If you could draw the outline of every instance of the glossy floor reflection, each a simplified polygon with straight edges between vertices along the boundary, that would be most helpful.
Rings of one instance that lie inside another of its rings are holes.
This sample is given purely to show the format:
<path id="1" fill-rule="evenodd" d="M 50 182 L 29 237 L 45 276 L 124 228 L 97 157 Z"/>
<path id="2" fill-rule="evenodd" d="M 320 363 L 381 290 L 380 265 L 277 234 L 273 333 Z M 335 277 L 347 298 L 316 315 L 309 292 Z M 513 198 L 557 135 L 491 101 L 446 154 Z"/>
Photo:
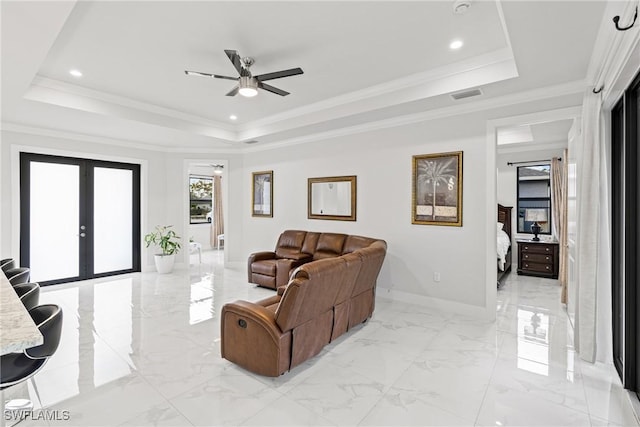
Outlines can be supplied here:
<path id="1" fill-rule="evenodd" d="M 327 346 L 321 354 L 278 379 L 255 376 L 220 358 L 219 343 L 219 314 L 223 303 L 237 299 L 258 300 L 274 292 L 247 284 L 244 268 L 226 269 L 221 266 L 222 252 L 204 252 L 202 265 L 193 254 L 191 268 L 165 275 L 145 273 L 44 288 L 41 300 L 62 305 L 65 315 L 62 345 L 47 365 L 32 381 L 4 391 L 1 399 L 30 396 L 38 409 L 45 408 L 50 419 L 68 411 L 69 420 L 26 419 L 19 425 L 138 426 L 155 425 L 178 426 L 239 425 L 463 425 L 467 426 L 550 425 L 606 426 L 636 425 L 627 397 L 611 367 L 582 363 L 572 348 L 572 330 L 560 302 L 557 281 L 511 275 L 498 293 L 497 322 L 488 322 L 378 298 L 373 319 Z"/>

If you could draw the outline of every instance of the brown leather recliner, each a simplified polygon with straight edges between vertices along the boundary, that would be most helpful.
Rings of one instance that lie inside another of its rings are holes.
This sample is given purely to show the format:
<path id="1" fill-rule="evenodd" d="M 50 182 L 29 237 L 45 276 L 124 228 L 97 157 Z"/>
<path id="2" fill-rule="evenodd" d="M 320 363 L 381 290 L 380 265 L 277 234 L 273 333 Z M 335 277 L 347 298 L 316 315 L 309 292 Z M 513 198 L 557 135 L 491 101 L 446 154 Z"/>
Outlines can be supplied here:
<path id="1" fill-rule="evenodd" d="M 276 289 L 286 285 L 293 270 L 304 263 L 321 259 L 340 256 L 353 251 L 362 245 L 372 243 L 374 239 L 337 233 L 308 232 L 299 230 L 286 230 L 279 237 L 275 251 L 265 251 L 251 254 L 248 260 L 248 281 L 263 287 Z M 346 247 L 350 249 L 345 252 Z"/>
<path id="2" fill-rule="evenodd" d="M 256 303 L 238 301 L 223 305 L 221 320 L 221 349 L 222 357 L 258 374 L 269 376 L 278 376 L 319 353 L 323 347 L 331 341 L 334 327 L 334 306 L 345 286 L 354 286 L 344 283 L 350 279 L 355 279 L 355 275 L 347 273 L 347 261 L 342 257 L 321 260 L 301 266 L 295 271 L 282 296 L 274 296 Z M 353 257 L 352 262 L 359 262 Z"/>
<path id="3" fill-rule="evenodd" d="M 291 271 L 300 265 L 312 260 L 312 252 L 306 254 L 303 250 L 303 246 L 307 232 L 298 230 L 286 230 L 280 236 L 276 245 L 275 251 L 264 251 L 251 254 L 248 260 L 248 281 L 267 288 L 275 289 L 288 283 Z"/>

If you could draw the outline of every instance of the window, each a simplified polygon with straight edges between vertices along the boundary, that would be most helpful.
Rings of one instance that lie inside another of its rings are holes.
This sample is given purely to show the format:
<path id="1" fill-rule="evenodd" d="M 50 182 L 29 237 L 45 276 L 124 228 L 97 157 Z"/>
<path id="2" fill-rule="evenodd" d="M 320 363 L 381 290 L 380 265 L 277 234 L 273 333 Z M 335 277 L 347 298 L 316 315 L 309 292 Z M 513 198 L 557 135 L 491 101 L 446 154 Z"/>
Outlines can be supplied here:
<path id="1" fill-rule="evenodd" d="M 551 234 L 551 202 L 550 179 L 550 164 L 535 165 L 523 166 L 517 168 L 517 211 L 518 215 L 517 228 L 517 233 L 531 233 L 531 226 L 537 221 L 541 228 L 540 234 Z"/>
<path id="2" fill-rule="evenodd" d="M 211 223 L 213 218 L 213 214 L 212 210 L 213 206 L 212 200 L 213 188 L 213 179 L 209 177 L 190 175 L 189 181 L 190 207 L 190 224 Z"/>

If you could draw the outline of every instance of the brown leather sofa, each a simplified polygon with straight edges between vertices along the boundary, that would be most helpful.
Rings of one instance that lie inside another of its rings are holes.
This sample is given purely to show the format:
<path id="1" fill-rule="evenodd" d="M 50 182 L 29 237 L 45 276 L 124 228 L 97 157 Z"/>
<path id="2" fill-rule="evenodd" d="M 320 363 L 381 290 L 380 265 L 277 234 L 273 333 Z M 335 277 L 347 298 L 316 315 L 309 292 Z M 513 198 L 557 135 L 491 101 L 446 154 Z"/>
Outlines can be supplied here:
<path id="1" fill-rule="evenodd" d="M 332 257 L 337 257 L 367 246 L 376 240 L 359 236 L 350 236 L 345 234 L 331 233 L 309 232 L 298 230 L 286 230 L 280 235 L 274 251 L 264 251 L 251 254 L 248 260 L 248 281 L 263 287 L 274 289 L 284 286 L 289 282 L 291 272 L 297 267 L 311 261 Z"/>
<path id="2" fill-rule="evenodd" d="M 325 244 L 330 241 L 335 243 L 335 233 L 311 233 L 318 236 L 317 242 L 326 241 L 319 246 L 318 259 L 304 264 L 294 270 L 287 285 L 279 290 L 278 294 L 254 303 L 246 301 L 237 301 L 223 305 L 221 320 L 221 349 L 222 357 L 241 366 L 250 371 L 267 376 L 279 376 L 319 353 L 323 347 L 355 326 L 370 318 L 375 308 L 375 284 L 386 253 L 385 241 L 356 236 L 344 236 L 341 251 L 348 250 L 343 256 L 325 256 L 331 252 Z M 321 239 L 323 234 L 329 235 L 330 239 Z"/>

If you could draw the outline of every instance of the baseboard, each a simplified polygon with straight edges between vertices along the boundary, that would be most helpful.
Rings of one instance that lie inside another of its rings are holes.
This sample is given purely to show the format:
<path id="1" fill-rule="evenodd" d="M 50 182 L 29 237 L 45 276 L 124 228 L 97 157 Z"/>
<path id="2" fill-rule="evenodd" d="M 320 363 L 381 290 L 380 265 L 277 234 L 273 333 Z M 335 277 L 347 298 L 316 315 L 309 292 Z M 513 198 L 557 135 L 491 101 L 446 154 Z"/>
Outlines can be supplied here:
<path id="1" fill-rule="evenodd" d="M 640 402 L 636 393 L 629 390 L 625 390 L 629 404 L 630 407 L 633 415 L 637 424 L 640 425 Z"/>
<path id="2" fill-rule="evenodd" d="M 376 297 L 386 299 L 433 308 L 439 311 L 447 313 L 454 313 L 479 318 L 491 320 L 495 320 L 495 307 L 491 310 L 486 309 L 485 307 L 475 306 L 458 302 L 445 300 L 437 298 L 390 289 L 377 287 Z"/>

